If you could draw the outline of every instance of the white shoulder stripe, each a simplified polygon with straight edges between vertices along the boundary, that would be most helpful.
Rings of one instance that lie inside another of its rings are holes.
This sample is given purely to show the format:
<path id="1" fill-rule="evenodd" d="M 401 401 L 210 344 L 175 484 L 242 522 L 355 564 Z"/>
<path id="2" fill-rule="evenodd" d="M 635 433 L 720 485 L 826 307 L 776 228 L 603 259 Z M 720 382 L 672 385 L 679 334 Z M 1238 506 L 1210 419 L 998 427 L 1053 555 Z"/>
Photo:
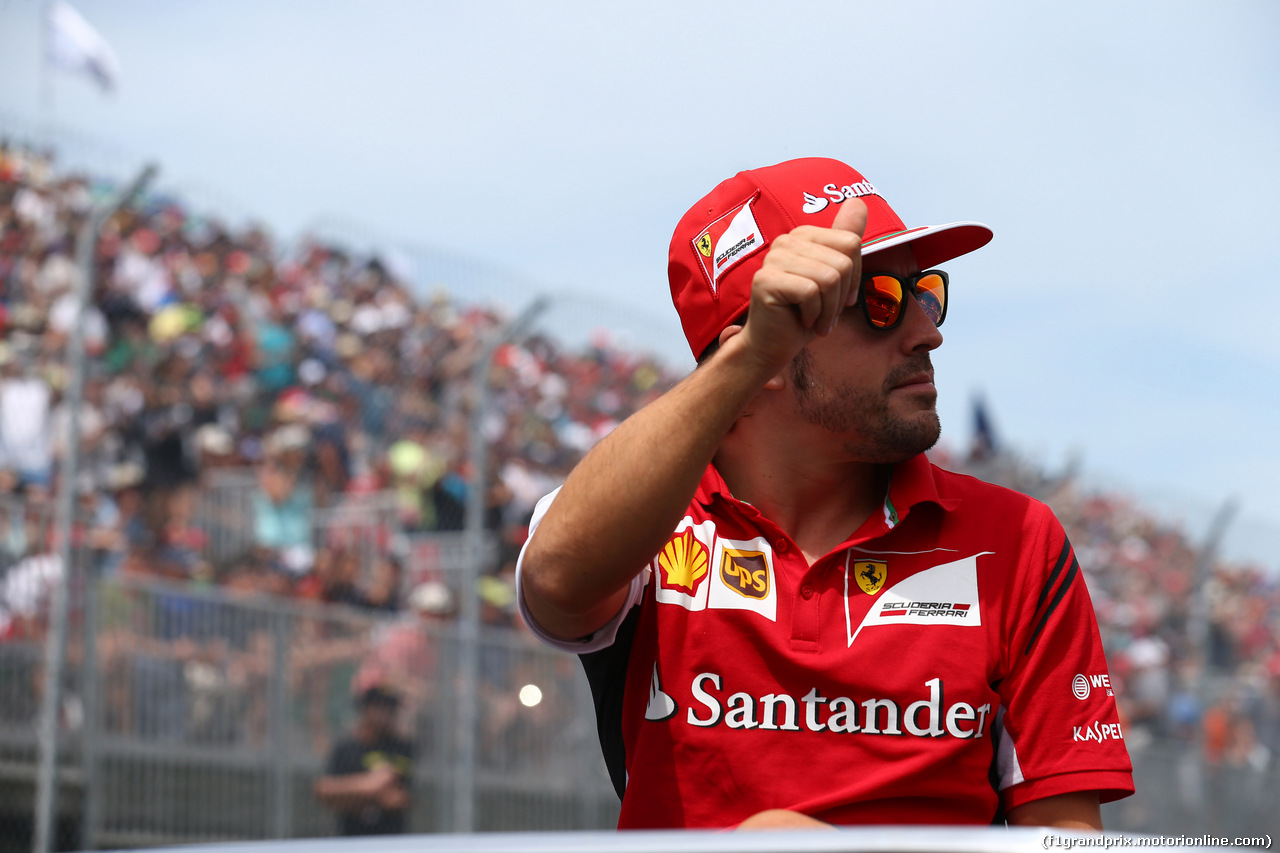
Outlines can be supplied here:
<path id="1" fill-rule="evenodd" d="M 1005 709 L 1002 704 L 997 711 L 995 724 L 999 731 L 999 741 L 997 749 L 997 770 L 999 778 L 998 789 L 1002 791 L 1011 786 L 1021 783 L 1024 779 L 1017 753 L 1016 747 L 1007 729 L 1003 724 Z"/>

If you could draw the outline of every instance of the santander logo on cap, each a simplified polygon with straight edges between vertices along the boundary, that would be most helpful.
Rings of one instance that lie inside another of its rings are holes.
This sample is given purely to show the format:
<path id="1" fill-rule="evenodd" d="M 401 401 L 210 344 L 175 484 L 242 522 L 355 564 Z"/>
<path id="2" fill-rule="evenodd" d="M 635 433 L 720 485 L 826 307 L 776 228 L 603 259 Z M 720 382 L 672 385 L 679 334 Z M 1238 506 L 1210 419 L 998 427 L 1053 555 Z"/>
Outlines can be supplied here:
<path id="1" fill-rule="evenodd" d="M 804 202 L 800 210 L 806 214 L 816 214 L 826 209 L 830 203 L 841 203 L 849 199 L 872 195 L 880 196 L 878 192 L 869 181 L 864 180 L 849 185 L 839 186 L 834 182 L 826 184 L 821 190 L 824 195 L 818 196 L 802 190 Z"/>
<path id="2" fill-rule="evenodd" d="M 804 202 L 802 208 L 802 212 L 809 214 L 817 213 L 825 209 L 829 203 L 827 197 L 814 196 L 807 192 L 803 192 Z"/>

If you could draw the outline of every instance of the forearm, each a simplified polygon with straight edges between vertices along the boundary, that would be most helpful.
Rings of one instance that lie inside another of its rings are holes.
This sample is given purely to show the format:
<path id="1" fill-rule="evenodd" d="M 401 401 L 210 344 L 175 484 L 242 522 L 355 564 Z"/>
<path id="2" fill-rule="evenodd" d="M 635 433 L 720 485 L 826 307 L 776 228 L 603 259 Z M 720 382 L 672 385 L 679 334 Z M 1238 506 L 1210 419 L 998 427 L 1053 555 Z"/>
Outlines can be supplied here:
<path id="1" fill-rule="evenodd" d="M 659 399 L 625 421 L 591 451 L 573 471 L 531 538 L 522 563 L 523 590 L 530 611 L 541 627 L 554 635 L 569 638 L 586 635 L 604 624 L 621 605 L 628 583 L 663 545 L 680 520 L 708 464 L 745 405 L 769 377 L 769 368 L 759 362 L 733 337 L 716 356 Z"/>
<path id="2" fill-rule="evenodd" d="M 1053 796 L 1029 802 L 1010 811 L 1007 822 L 1011 825 L 1028 826 L 1041 826 L 1101 831 L 1103 829 L 1098 793 L 1090 791 Z"/>
<path id="3" fill-rule="evenodd" d="M 315 796 L 328 808 L 340 812 L 348 812 L 378 804 L 379 791 L 372 782 L 370 773 L 357 773 L 353 774 L 322 777 L 316 781 L 314 789 Z"/>

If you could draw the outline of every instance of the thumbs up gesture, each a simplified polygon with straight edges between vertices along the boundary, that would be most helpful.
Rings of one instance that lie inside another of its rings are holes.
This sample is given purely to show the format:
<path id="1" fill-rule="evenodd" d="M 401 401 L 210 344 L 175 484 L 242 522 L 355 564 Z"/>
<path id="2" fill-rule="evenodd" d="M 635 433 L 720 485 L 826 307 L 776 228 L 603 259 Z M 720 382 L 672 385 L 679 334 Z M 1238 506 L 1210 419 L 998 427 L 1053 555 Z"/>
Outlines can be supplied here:
<path id="1" fill-rule="evenodd" d="M 856 302 L 861 275 L 861 246 L 867 220 L 866 205 L 857 198 L 843 201 L 831 228 L 802 225 L 774 239 L 760 268 L 753 278 L 751 299 L 746 326 L 741 331 L 748 345 L 762 361 L 780 370 L 814 337 L 829 334 L 834 328 L 843 310 Z"/>

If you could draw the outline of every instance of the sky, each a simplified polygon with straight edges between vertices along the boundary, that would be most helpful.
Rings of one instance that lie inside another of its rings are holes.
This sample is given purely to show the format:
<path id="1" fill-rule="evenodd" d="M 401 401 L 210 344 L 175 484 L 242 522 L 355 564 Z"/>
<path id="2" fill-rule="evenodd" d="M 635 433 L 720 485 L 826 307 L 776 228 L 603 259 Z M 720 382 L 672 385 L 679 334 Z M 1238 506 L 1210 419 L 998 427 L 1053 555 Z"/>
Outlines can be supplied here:
<path id="1" fill-rule="evenodd" d="M 539 322 L 573 339 L 600 328 L 683 369 L 692 365 L 665 287 L 666 253 L 674 225 L 693 202 L 735 172 L 804 155 L 841 158 L 865 174 L 909 225 L 978 219 L 996 232 L 990 246 L 948 264 L 953 290 L 943 346 L 935 356 L 944 442 L 962 450 L 970 441 L 972 395 L 984 396 L 1001 439 L 1052 471 L 1077 463 L 1089 483 L 1130 493 L 1201 540 L 1225 501 L 1239 502 L 1222 550 L 1280 572 L 1280 344 L 1275 309 L 1257 298 L 1280 271 L 1280 5 L 1269 0 L 1200 2 L 796 2 L 500 3 L 76 0 L 72 3 L 116 51 L 121 71 L 117 90 L 104 95 L 87 76 L 46 70 L 39 49 L 40 2 L 0 0 L 0 132 L 53 135 L 66 162 L 81 158 L 126 176 L 150 160 L 162 169 L 158 184 L 223 217 L 261 220 L 281 241 L 330 232 L 397 255 L 424 288 L 438 284 L 518 311 L 540 293 L 553 298 Z"/>

